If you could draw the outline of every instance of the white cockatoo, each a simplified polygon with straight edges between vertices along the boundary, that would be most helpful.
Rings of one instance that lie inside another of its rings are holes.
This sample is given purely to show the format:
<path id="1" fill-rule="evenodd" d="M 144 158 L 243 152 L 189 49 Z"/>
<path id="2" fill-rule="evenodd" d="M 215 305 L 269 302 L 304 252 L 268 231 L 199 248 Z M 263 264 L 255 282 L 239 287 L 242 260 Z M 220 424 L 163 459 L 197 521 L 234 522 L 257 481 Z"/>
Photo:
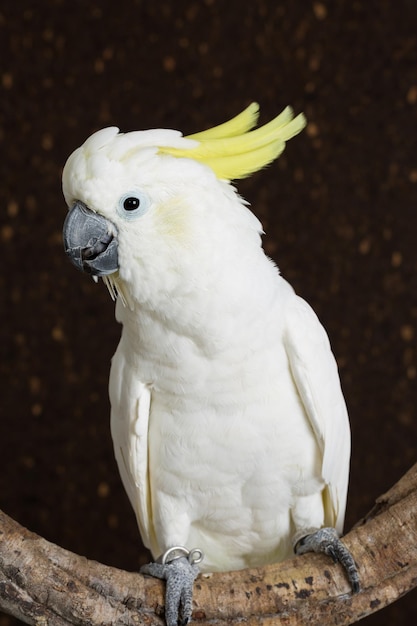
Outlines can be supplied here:
<path id="1" fill-rule="evenodd" d="M 349 469 L 350 429 L 336 364 L 326 334 L 312 309 L 280 275 L 276 265 L 265 255 L 261 243 L 262 226 L 230 181 L 247 176 L 273 161 L 306 123 L 303 115 L 294 116 L 289 106 L 273 121 L 255 130 L 259 106 L 253 102 L 243 113 L 222 125 L 184 138 L 179 131 L 160 129 L 123 133 L 113 126 L 94 133 L 69 158 L 63 171 L 63 191 L 69 210 L 64 226 L 64 248 L 74 264 L 95 278 L 102 277 L 116 302 L 116 318 L 122 325 L 121 340 L 112 361 L 110 379 L 111 429 L 120 475 L 135 512 L 143 541 L 157 561 L 145 567 L 144 572 L 167 579 L 166 617 L 169 624 L 190 619 L 193 581 L 197 573 L 237 569 L 284 560 L 296 551 L 324 551 L 343 563 L 354 590 L 360 588 L 354 560 L 338 538 L 343 528 Z"/>

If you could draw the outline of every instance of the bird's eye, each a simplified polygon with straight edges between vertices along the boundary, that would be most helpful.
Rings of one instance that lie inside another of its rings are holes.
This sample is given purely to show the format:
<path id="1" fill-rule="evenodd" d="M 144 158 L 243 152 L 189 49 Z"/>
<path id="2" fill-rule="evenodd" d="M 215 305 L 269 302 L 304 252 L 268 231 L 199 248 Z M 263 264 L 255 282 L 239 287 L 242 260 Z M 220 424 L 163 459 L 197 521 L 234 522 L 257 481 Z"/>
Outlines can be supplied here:
<path id="1" fill-rule="evenodd" d="M 146 212 L 150 205 L 150 201 L 147 195 L 141 192 L 135 191 L 123 195 L 119 200 L 118 211 L 120 215 L 126 219 L 135 219 L 141 216 Z"/>
<path id="2" fill-rule="evenodd" d="M 140 204 L 140 199 L 136 197 L 132 196 L 127 197 L 123 202 L 123 208 L 127 211 L 133 211 L 139 208 Z"/>

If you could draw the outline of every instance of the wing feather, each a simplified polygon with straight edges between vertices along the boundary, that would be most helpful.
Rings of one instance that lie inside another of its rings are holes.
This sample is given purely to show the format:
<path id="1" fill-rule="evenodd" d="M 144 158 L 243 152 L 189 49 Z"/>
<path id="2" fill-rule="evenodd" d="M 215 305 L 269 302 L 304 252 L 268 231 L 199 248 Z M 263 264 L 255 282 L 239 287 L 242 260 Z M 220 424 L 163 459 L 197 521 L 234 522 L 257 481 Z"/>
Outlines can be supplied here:
<path id="1" fill-rule="evenodd" d="M 328 494 L 324 494 L 325 517 L 337 528 L 338 532 L 342 533 L 346 502 L 349 470 L 350 448 L 350 429 L 346 406 L 342 391 L 336 362 L 331 350 L 328 336 L 311 307 L 297 295 L 287 314 L 284 340 L 293 378 L 318 444 L 322 454 L 322 476 L 327 486 Z"/>
<path id="2" fill-rule="evenodd" d="M 149 417 L 151 398 L 151 391 L 146 384 L 132 378 L 132 371 L 125 363 L 120 350 L 113 356 L 109 388 L 111 404 L 111 431 L 116 459 L 122 481 L 136 515 L 141 536 L 146 547 L 152 549 L 154 537 L 152 512 L 149 482 L 148 437 Z"/>

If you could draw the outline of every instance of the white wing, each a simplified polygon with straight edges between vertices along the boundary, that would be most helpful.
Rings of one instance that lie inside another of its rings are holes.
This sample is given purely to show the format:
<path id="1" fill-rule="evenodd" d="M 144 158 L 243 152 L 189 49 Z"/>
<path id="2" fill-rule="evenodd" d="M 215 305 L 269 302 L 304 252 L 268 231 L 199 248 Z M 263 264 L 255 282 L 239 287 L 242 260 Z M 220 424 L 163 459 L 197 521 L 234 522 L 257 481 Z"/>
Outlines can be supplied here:
<path id="1" fill-rule="evenodd" d="M 148 430 L 151 393 L 149 387 L 133 377 L 133 369 L 127 365 L 123 351 L 119 346 L 112 360 L 109 387 L 109 392 L 111 403 L 111 431 L 116 459 L 122 481 L 136 515 L 141 536 L 145 546 L 152 549 L 153 537 L 153 530 L 149 484 L 148 447 Z"/>
<path id="2" fill-rule="evenodd" d="M 310 306 L 297 295 L 292 301 L 287 312 L 284 339 L 291 370 L 295 383 L 322 454 L 322 476 L 328 488 L 329 501 L 325 502 L 325 510 L 326 522 L 336 527 L 339 533 L 342 533 L 346 502 L 349 470 L 350 448 L 350 429 L 346 406 L 341 389 L 337 366 L 331 350 L 327 334 Z"/>

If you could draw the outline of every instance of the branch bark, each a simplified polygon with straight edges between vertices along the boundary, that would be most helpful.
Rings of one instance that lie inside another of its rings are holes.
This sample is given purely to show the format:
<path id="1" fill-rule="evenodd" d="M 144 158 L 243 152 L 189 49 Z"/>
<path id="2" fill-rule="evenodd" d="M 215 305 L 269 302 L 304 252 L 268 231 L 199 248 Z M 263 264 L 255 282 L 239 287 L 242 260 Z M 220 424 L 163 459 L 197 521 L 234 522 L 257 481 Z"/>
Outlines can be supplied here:
<path id="1" fill-rule="evenodd" d="M 360 593 L 352 596 L 342 569 L 321 555 L 310 554 L 265 567 L 197 578 L 195 585 L 193 618 L 203 624 L 208 621 L 213 626 L 244 620 L 247 626 L 281 624 L 292 626 L 307 623 L 311 626 L 322 624 L 351 624 L 389 604 L 417 586 L 417 463 L 390 491 L 380 497 L 371 511 L 344 539 L 359 565 L 362 588 Z M 163 626 L 164 587 L 161 581 L 109 567 L 69 552 L 32 533 L 0 511 L 0 609 L 29 624 L 55 626 L 136 625 Z"/>

